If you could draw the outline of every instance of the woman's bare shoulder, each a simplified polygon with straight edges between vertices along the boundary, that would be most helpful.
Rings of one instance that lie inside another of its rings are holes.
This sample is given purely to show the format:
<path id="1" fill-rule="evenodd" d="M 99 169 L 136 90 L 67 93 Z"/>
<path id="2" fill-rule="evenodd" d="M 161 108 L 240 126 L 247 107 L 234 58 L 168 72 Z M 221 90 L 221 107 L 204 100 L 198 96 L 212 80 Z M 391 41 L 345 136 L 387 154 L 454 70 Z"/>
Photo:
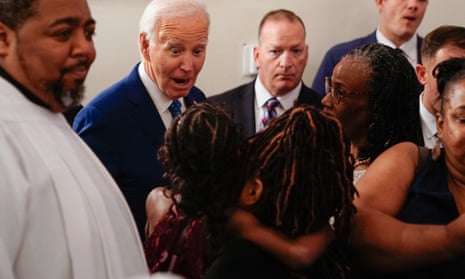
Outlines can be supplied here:
<path id="1" fill-rule="evenodd" d="M 412 163 L 415 167 L 418 163 L 419 146 L 414 143 L 410 142 L 400 142 L 390 147 L 380 154 L 375 161 L 381 161 L 385 163 L 403 162 L 407 161 Z"/>

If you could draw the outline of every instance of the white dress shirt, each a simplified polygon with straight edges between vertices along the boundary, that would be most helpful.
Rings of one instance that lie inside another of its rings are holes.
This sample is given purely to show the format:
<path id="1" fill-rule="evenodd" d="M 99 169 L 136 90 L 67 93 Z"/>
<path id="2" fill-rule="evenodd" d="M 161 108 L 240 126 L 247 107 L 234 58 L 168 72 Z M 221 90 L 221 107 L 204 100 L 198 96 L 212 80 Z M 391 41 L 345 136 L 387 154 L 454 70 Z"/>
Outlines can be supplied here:
<path id="1" fill-rule="evenodd" d="M 255 123 L 256 131 L 259 131 L 261 122 L 265 112 L 266 108 L 265 104 L 267 100 L 273 97 L 270 92 L 266 89 L 258 77 L 257 77 L 254 85 L 255 91 Z M 287 93 L 276 98 L 280 101 L 280 105 L 275 107 L 278 116 L 282 114 L 286 110 L 294 106 L 294 102 L 298 99 L 302 86 L 302 81 L 294 89 Z"/>
<path id="2" fill-rule="evenodd" d="M 423 133 L 424 146 L 431 149 L 433 148 L 437 141 L 437 134 L 436 117 L 426 109 L 422 101 L 423 94 L 422 92 L 419 98 L 420 98 L 419 104 L 419 108 L 421 123 L 422 135 Z"/>
<path id="3" fill-rule="evenodd" d="M 407 58 L 413 67 L 415 68 L 418 63 L 418 50 L 417 46 L 418 42 L 418 39 L 416 35 L 412 36 L 412 38 L 400 46 L 398 47 L 392 42 L 388 39 L 380 32 L 380 31 L 378 27 L 376 31 L 376 36 L 377 42 L 388 46 L 392 48 L 399 48 L 406 54 Z"/>
<path id="4" fill-rule="evenodd" d="M 165 128 L 169 128 L 173 118 L 168 108 L 173 101 L 160 91 L 153 81 L 149 77 L 144 68 L 144 62 L 141 62 L 138 67 L 138 73 L 144 86 L 148 92 L 156 108 L 160 115 L 164 125 L 165 125 Z M 181 111 L 185 111 L 185 105 L 182 98 L 178 99 L 181 103 Z"/>

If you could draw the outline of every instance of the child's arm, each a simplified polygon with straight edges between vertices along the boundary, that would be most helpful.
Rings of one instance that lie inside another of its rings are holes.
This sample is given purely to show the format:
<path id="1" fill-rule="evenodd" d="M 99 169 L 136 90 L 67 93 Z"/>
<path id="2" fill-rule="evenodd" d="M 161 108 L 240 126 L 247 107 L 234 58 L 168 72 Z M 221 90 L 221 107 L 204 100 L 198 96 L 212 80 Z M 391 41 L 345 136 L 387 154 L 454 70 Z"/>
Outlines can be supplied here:
<path id="1" fill-rule="evenodd" d="M 165 195 L 164 191 L 169 191 L 160 186 L 153 189 L 148 195 L 146 199 L 146 208 L 147 220 L 145 226 L 145 236 L 148 237 L 153 231 L 154 227 L 158 224 L 161 219 L 169 210 L 172 205 L 173 201 Z"/>
<path id="2" fill-rule="evenodd" d="M 329 225 L 317 232 L 300 237 L 296 239 L 291 239 L 270 228 L 262 226 L 252 214 L 244 210 L 239 209 L 232 212 L 230 224 L 233 230 L 239 236 L 254 243 L 274 256 L 290 268 L 296 270 L 310 266 L 318 258 L 319 258 L 334 238 L 334 234 Z"/>

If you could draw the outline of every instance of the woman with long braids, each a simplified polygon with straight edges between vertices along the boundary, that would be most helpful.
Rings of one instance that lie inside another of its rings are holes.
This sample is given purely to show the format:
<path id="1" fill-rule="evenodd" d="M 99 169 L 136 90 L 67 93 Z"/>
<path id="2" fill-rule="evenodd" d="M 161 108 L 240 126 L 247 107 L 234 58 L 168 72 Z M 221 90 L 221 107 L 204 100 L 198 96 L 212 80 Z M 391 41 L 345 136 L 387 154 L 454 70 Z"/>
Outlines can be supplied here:
<path id="1" fill-rule="evenodd" d="M 339 123 L 334 119 L 309 106 L 296 106 L 272 121 L 267 128 L 258 133 L 249 140 L 249 151 L 247 157 L 252 170 L 256 170 L 256 178 L 248 182 L 241 193 L 241 204 L 243 208 L 253 214 L 258 221 L 243 211 L 238 211 L 239 215 L 233 214 L 233 224 L 241 237 L 228 245 L 221 256 L 214 262 L 206 274 L 206 279 L 219 278 L 295 278 L 349 278 L 349 269 L 344 259 L 343 251 L 350 233 L 351 219 L 355 210 L 352 203 L 355 192 L 352 182 L 352 166 Z M 274 233 L 268 228 L 272 228 L 280 234 L 284 243 L 276 239 Z"/>
<path id="2" fill-rule="evenodd" d="M 326 96 L 322 99 L 323 111 L 328 114 L 338 118 L 344 130 L 345 136 L 350 142 L 351 154 L 355 157 L 354 170 L 354 184 L 362 176 L 372 161 L 387 148 L 402 141 L 410 141 L 423 146 L 423 140 L 419 115 L 419 94 L 417 90 L 417 77 L 411 65 L 402 52 L 381 44 L 370 44 L 359 47 L 350 52 L 335 66 L 332 76 L 326 78 Z"/>

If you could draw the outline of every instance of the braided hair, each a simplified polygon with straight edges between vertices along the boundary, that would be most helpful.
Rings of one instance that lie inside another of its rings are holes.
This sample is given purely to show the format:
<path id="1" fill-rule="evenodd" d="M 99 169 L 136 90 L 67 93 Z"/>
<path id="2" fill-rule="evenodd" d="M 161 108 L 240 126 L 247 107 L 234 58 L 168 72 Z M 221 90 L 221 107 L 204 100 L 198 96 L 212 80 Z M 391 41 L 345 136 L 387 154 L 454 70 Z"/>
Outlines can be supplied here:
<path id="1" fill-rule="evenodd" d="M 190 218 L 206 217 L 208 231 L 213 237 L 221 235 L 226 221 L 225 208 L 237 204 L 243 183 L 241 176 L 237 174 L 240 163 L 240 151 L 243 141 L 241 134 L 236 125 L 226 113 L 220 108 L 208 103 L 200 103 L 194 105 L 175 119 L 165 136 L 165 143 L 160 149 L 158 155 L 165 169 L 165 177 L 170 182 L 168 187 L 171 191 L 171 198 L 183 216 Z M 180 201 L 175 200 L 175 196 L 181 196 Z"/>
<path id="2" fill-rule="evenodd" d="M 351 218 L 355 211 L 352 201 L 356 191 L 352 183 L 352 165 L 349 159 L 349 152 L 345 144 L 339 122 L 333 118 L 323 114 L 317 109 L 308 105 L 299 105 L 285 112 L 270 123 L 268 127 L 257 134 L 250 139 L 249 152 L 254 153 L 259 166 L 259 176 L 263 183 L 263 194 L 257 204 L 251 209 L 261 222 L 269 226 L 276 228 L 284 234 L 293 238 L 314 232 L 327 225 L 331 216 L 335 216 L 335 230 L 336 238 L 343 243 L 347 243 L 351 225 Z M 335 255 L 330 252 L 320 263 L 312 266 L 313 274 L 318 270 L 318 275 L 327 274 L 328 278 L 346 278 L 347 268 L 334 259 Z"/>
<path id="3" fill-rule="evenodd" d="M 402 51 L 380 44 L 368 44 L 355 49 L 348 53 L 346 57 L 364 62 L 369 66 L 371 72 L 366 93 L 368 97 L 368 106 L 371 117 L 371 123 L 368 129 L 367 140 L 368 144 L 359 148 L 359 158 L 371 158 L 372 161 L 387 148 L 397 143 L 404 141 L 410 141 L 420 145 L 423 144 L 419 111 L 419 94 L 417 88 L 417 78 L 414 70 Z"/>

